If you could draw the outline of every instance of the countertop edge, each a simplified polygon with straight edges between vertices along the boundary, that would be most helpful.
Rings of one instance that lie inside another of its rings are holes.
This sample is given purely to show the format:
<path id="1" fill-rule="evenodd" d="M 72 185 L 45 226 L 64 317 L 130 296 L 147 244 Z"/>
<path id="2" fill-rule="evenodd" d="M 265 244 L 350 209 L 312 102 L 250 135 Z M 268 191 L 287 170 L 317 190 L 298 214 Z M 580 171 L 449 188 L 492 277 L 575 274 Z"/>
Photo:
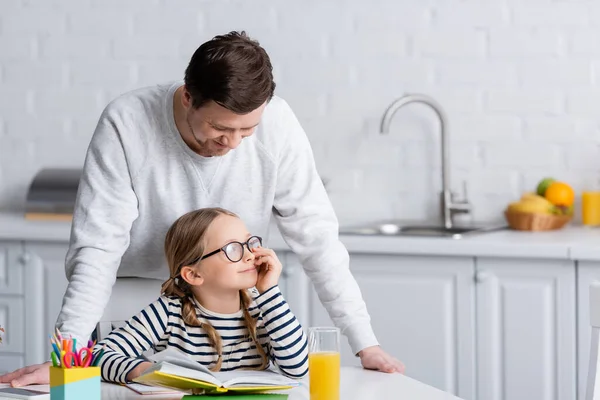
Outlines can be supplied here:
<path id="1" fill-rule="evenodd" d="M 600 261 L 600 229 L 596 230 L 580 227 L 568 227 L 560 231 L 534 233 L 505 230 L 459 239 L 439 238 L 366 236 L 352 235 L 340 235 L 340 238 L 350 253 L 428 256 L 523 258 Z M 0 241 L 21 241 L 51 243 L 68 243 L 70 238 L 71 222 L 26 220 L 21 214 L 0 212 Z M 275 250 L 283 251 L 290 250 L 274 224 L 266 241 L 267 245 Z"/>

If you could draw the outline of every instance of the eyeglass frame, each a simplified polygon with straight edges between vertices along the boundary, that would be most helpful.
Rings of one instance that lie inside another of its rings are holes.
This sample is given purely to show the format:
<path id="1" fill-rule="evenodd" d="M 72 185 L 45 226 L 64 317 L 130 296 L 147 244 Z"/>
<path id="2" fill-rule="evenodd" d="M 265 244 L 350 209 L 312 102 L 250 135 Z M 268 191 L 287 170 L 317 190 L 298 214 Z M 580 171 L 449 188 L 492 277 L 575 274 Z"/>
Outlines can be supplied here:
<path id="1" fill-rule="evenodd" d="M 222 247 L 207 254 L 199 257 L 195 259 L 191 262 L 184 265 L 192 265 L 197 263 L 209 257 L 217 254 L 223 252 L 228 260 L 233 263 L 239 262 L 243 259 L 244 255 L 244 244 L 251 253 L 251 250 L 249 245 L 249 241 L 256 238 L 259 242 L 259 244 L 262 248 L 262 237 L 254 235 L 250 237 L 246 242 L 233 241 L 229 242 Z M 232 260 L 228 255 L 225 249 L 228 246 L 235 243 L 242 246 L 242 253 L 240 259 L 236 261 Z"/>

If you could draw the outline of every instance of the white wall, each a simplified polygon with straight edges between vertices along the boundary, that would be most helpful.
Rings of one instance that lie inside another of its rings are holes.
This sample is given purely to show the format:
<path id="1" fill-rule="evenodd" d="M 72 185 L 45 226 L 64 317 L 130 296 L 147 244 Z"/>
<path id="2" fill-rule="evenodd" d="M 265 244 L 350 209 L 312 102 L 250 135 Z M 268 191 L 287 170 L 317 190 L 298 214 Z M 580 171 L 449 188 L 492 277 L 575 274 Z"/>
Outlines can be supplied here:
<path id="1" fill-rule="evenodd" d="M 378 135 L 378 124 L 387 105 L 405 92 L 421 92 L 434 96 L 445 108 L 450 118 L 452 182 L 457 191 L 466 179 L 477 219 L 497 219 L 506 203 L 547 174 L 569 181 L 579 190 L 600 176 L 600 90 L 600 2 L 581 0 L 383 0 L 361 1 L 211 0 L 0 0 L 0 208 L 22 209 L 26 188 L 35 171 L 46 166 L 80 166 L 100 111 L 109 100 L 121 92 L 142 86 L 181 78 L 189 57 L 204 40 L 233 29 L 245 29 L 265 46 L 275 64 L 278 92 L 292 104 L 311 140 L 320 171 L 329 182 L 330 195 L 342 221 L 388 217 L 419 217 L 436 212 L 440 182 L 438 151 L 438 126 L 433 113 L 421 105 L 412 105 L 398 113 L 389 136 Z"/>

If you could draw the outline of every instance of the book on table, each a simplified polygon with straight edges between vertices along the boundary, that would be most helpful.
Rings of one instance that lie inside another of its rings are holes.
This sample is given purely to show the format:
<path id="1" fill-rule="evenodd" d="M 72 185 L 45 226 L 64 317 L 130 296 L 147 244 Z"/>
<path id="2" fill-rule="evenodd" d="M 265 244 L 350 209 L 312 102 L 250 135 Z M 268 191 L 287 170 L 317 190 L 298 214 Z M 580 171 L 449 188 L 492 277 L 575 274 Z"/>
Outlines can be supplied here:
<path id="1" fill-rule="evenodd" d="M 201 364 L 189 358 L 183 352 L 170 348 L 151 356 L 147 359 L 155 363 L 134 380 L 135 382 L 197 393 L 257 393 L 269 391 L 278 391 L 291 389 L 300 383 L 294 380 L 272 371 L 239 370 L 222 372 L 213 372 Z"/>
<path id="2" fill-rule="evenodd" d="M 145 384 L 135 383 L 127 383 L 123 385 L 141 395 L 167 394 L 176 394 L 181 392 L 176 389 L 167 388 L 154 386 L 150 386 Z"/>

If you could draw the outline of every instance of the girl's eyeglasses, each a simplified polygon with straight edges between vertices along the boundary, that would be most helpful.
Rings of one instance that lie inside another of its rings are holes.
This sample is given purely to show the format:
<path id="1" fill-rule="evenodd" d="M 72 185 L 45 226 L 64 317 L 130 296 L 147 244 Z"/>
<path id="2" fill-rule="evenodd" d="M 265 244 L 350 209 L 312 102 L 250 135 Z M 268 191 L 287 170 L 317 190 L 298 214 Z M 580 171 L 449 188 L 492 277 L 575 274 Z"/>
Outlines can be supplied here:
<path id="1" fill-rule="evenodd" d="M 240 242 L 234 241 L 227 244 L 221 248 L 211 252 L 203 256 L 199 257 L 186 265 L 192 265 L 198 262 L 216 254 L 220 252 L 224 252 L 228 260 L 235 263 L 241 261 L 244 255 L 244 246 L 246 246 L 250 252 L 253 249 L 258 248 L 262 246 L 262 238 L 258 236 L 252 236 L 245 242 Z"/>

